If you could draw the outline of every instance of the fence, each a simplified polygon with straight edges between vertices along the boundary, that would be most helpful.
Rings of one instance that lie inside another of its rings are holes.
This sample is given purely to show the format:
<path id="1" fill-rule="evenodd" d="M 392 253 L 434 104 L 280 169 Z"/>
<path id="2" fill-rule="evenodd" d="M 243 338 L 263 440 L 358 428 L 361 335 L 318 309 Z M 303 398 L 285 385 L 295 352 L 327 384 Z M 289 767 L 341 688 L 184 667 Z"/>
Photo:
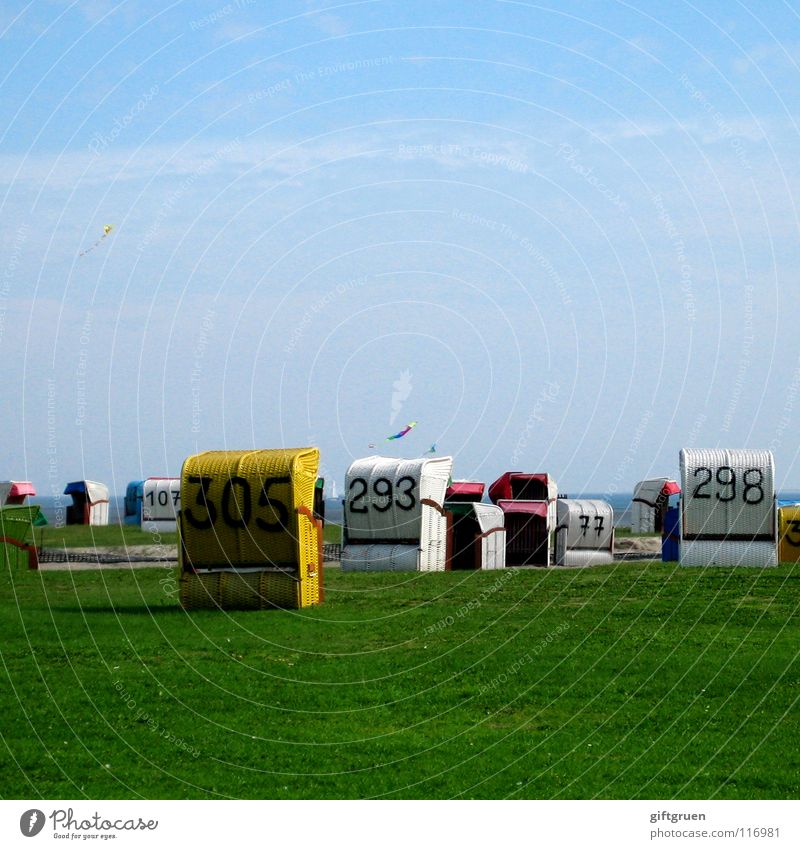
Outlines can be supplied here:
<path id="1" fill-rule="evenodd" d="M 107 564 L 153 562 L 166 563 L 173 562 L 177 563 L 177 554 L 164 556 L 148 555 L 140 555 L 132 553 L 124 554 L 119 554 L 100 552 L 93 552 L 81 550 L 77 551 L 66 549 L 38 549 L 38 563 L 88 563 Z M 332 562 L 339 561 L 341 557 L 341 544 L 326 543 L 323 547 L 323 554 L 325 562 Z"/>

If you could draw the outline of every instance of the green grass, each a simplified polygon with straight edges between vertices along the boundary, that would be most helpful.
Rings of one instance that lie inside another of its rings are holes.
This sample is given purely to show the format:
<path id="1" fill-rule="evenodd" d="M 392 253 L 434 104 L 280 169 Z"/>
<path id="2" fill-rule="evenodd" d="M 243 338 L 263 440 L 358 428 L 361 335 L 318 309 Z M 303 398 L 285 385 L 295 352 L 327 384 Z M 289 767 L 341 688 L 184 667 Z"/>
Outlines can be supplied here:
<path id="1" fill-rule="evenodd" d="M 164 533 L 156 534 L 143 530 L 137 525 L 124 525 L 114 524 L 105 526 L 75 525 L 56 527 L 50 525 L 35 529 L 36 544 L 39 545 L 41 539 L 45 548 L 109 546 L 131 546 L 136 545 L 177 544 L 177 533 Z"/>
<path id="2" fill-rule="evenodd" d="M 510 570 L 502 573 L 348 574 L 328 569 L 326 604 L 302 611 L 183 613 L 176 604 L 172 569 L 4 573 L 0 579 L 4 603 L 0 609 L 0 726 L 7 751 L 0 760 L 0 795 L 15 798 L 351 797 L 682 798 L 796 798 L 800 791 L 798 617 L 800 565 L 765 569 L 682 569 L 671 564 L 637 562 L 585 570 Z"/>
<path id="3" fill-rule="evenodd" d="M 324 542 L 329 543 L 341 543 L 342 535 L 342 528 L 340 525 L 332 524 L 325 524 L 324 529 Z"/>
<path id="4" fill-rule="evenodd" d="M 177 544 L 177 534 L 173 533 L 154 534 L 143 530 L 137 525 L 111 525 L 103 526 L 73 525 L 57 528 L 50 525 L 35 529 L 36 544 L 39 545 L 41 539 L 45 548 L 149 545 L 158 544 L 173 545 Z M 324 529 L 325 542 L 337 543 L 341 541 L 341 527 L 337 525 L 327 524 Z"/>

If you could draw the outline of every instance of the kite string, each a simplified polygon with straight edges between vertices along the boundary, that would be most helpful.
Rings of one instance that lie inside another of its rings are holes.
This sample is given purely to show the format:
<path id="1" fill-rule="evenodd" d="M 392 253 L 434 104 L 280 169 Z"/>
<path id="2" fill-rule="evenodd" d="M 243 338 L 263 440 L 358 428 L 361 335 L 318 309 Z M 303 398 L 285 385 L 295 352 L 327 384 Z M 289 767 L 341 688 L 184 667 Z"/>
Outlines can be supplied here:
<path id="1" fill-rule="evenodd" d="M 92 246 L 85 250 L 80 252 L 79 255 L 81 257 L 86 255 L 91 252 L 98 247 L 103 240 L 109 235 L 113 228 L 113 225 L 104 225 L 104 230 L 103 234 Z"/>

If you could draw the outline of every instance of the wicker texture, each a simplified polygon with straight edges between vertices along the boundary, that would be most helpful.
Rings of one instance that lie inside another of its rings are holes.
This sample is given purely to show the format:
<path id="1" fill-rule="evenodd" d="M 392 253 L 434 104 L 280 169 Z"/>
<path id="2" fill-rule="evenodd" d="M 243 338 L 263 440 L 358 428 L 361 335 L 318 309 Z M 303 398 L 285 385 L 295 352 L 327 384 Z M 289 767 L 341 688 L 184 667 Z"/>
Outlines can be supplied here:
<path id="1" fill-rule="evenodd" d="M 231 571 L 198 573 L 182 573 L 180 580 L 180 602 L 185 610 L 212 609 L 237 610 L 261 610 L 275 608 L 295 609 L 319 603 L 320 587 L 316 577 L 301 582 L 293 573 L 276 570 L 252 570 L 247 572 L 232 570 Z"/>
<path id="2" fill-rule="evenodd" d="M 342 548 L 341 571 L 361 571 L 374 572 L 395 571 L 399 572 L 418 571 L 420 555 L 418 547 L 410 545 L 380 544 L 348 544 Z"/>
<path id="3" fill-rule="evenodd" d="M 555 560 L 557 566 L 589 566 L 613 562 L 614 528 L 614 516 L 613 509 L 609 503 L 599 500 L 573 499 L 559 499 L 557 503 L 557 518 Z"/>
<path id="4" fill-rule="evenodd" d="M 185 461 L 181 477 L 182 511 L 179 526 L 181 537 L 180 553 L 181 569 L 184 576 L 204 577 L 203 570 L 212 570 L 221 576 L 213 594 L 216 604 L 224 609 L 261 609 L 274 606 L 295 608 L 320 603 L 322 592 L 321 569 L 322 547 L 321 526 L 312 514 L 319 456 L 317 448 L 251 451 L 212 451 L 190 457 Z M 181 595 L 182 606 L 193 610 L 198 593 L 193 589 Z"/>
<path id="5" fill-rule="evenodd" d="M 0 550 L 2 553 L 2 562 L 5 567 L 11 570 L 16 571 L 29 568 L 29 563 L 30 559 L 29 548 L 21 543 L 18 546 L 11 542 L 4 541 L 0 541 Z"/>
<path id="6" fill-rule="evenodd" d="M 567 549 L 561 557 L 557 557 L 556 565 L 564 567 L 585 567 L 594 566 L 612 563 L 614 559 L 612 553 L 607 550 L 590 550 L 586 549 L 576 550 L 571 550 Z"/>
<path id="7" fill-rule="evenodd" d="M 775 543 L 763 542 L 689 541 L 682 540 L 680 544 L 680 566 L 742 566 L 765 567 L 777 565 L 777 547 Z"/>
<path id="8" fill-rule="evenodd" d="M 342 553 L 342 569 L 354 571 L 444 571 L 447 565 L 447 537 L 448 523 L 442 507 L 452 469 L 452 457 L 408 460 L 372 456 L 355 461 L 348 470 L 346 479 L 345 520 L 347 542 Z"/>
<path id="9" fill-rule="evenodd" d="M 399 542 L 423 538 L 425 531 L 423 527 L 425 522 L 423 500 L 430 500 L 443 506 L 448 481 L 452 471 L 452 457 L 408 460 L 373 456 L 354 461 L 347 471 L 346 480 L 345 520 L 349 540 L 361 544 Z M 381 495 L 388 492 L 392 495 Z"/>
<path id="10" fill-rule="evenodd" d="M 232 571 L 221 573 L 219 588 L 219 604 L 222 609 L 236 609 L 257 610 L 262 608 L 262 597 L 260 589 L 261 578 L 263 573 L 257 571 L 245 572 Z"/>
<path id="11" fill-rule="evenodd" d="M 765 450 L 701 449 L 681 449 L 680 456 L 682 499 L 682 533 L 684 537 L 693 537 L 700 540 L 732 534 L 754 538 L 761 535 L 775 537 L 776 530 L 774 468 L 772 453 Z M 744 497 L 745 486 L 751 486 L 751 494 L 760 499 L 756 504 Z M 734 484 L 720 483 L 720 478 L 723 482 L 733 480 Z M 752 486 L 752 482 L 757 482 L 757 488 Z"/>
<path id="12" fill-rule="evenodd" d="M 144 531 L 165 533 L 175 532 L 177 528 L 177 514 L 180 509 L 180 478 L 149 478 L 142 483 L 142 493 L 140 501 L 141 525 Z"/>
<path id="13" fill-rule="evenodd" d="M 664 512 L 668 502 L 668 496 L 662 495 L 663 488 L 671 479 L 662 477 L 649 479 L 638 482 L 634 489 L 632 504 L 631 531 L 635 533 L 646 534 L 660 532 Z"/>
<path id="14" fill-rule="evenodd" d="M 316 603 L 316 589 L 317 585 L 315 580 L 300 582 L 293 575 L 279 571 L 277 572 L 262 572 L 260 578 L 260 589 L 264 607 L 295 608 L 309 606 Z"/>
<path id="15" fill-rule="evenodd" d="M 196 574 L 187 572 L 180 575 L 180 603 L 185 610 L 207 609 L 215 609 L 219 607 L 219 590 L 222 573 L 217 573 Z"/>
<path id="16" fill-rule="evenodd" d="M 779 509 L 779 562 L 800 562 L 800 506 L 784 506 Z"/>
<path id="17" fill-rule="evenodd" d="M 472 508 L 483 534 L 480 542 L 481 546 L 481 553 L 480 568 L 487 570 L 505 568 L 506 534 L 504 527 L 505 519 L 502 509 L 494 505 L 479 503 L 475 503 Z"/>
<path id="18" fill-rule="evenodd" d="M 506 529 L 501 529 L 487 535 L 481 539 L 481 568 L 487 570 L 500 569 L 504 569 L 506 565 Z"/>
<path id="19" fill-rule="evenodd" d="M 719 565 L 728 566 L 748 565 L 755 566 L 771 566 L 777 563 L 777 516 L 774 479 L 775 475 L 773 455 L 770 451 L 750 449 L 682 449 L 680 453 L 681 485 L 681 519 L 680 564 L 687 566 Z"/>
<path id="20" fill-rule="evenodd" d="M 449 515 L 450 525 L 449 529 L 450 545 L 448 569 L 473 569 L 484 570 L 505 568 L 505 544 L 504 515 L 502 509 L 494 505 L 464 501 L 447 502 L 444 507 Z"/>

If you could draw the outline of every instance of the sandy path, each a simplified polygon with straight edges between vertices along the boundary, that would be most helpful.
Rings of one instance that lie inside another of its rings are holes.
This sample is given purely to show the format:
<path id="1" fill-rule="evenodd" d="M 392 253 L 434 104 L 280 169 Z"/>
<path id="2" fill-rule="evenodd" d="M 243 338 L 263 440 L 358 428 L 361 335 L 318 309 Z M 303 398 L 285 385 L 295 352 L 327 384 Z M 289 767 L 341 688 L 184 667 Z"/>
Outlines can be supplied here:
<path id="1" fill-rule="evenodd" d="M 177 571 L 177 545 L 143 545 L 141 546 L 103 546 L 65 549 L 70 554 L 84 554 L 88 556 L 116 555 L 131 558 L 127 561 L 113 562 L 94 562 L 90 560 L 83 562 L 40 562 L 39 571 L 77 571 L 107 569 L 159 568 Z"/>
<path id="2" fill-rule="evenodd" d="M 66 549 L 70 552 L 85 554 L 89 556 L 106 554 L 130 557 L 129 561 L 113 562 L 70 562 L 40 563 L 39 571 L 80 571 L 106 569 L 122 569 L 157 568 L 177 572 L 177 546 L 157 545 L 118 547 L 113 546 Z M 623 561 L 627 556 L 640 557 L 649 554 L 655 559 L 660 559 L 661 541 L 659 537 L 626 537 L 615 540 L 615 556 Z M 334 562 L 325 562 L 325 568 L 336 568 L 340 565 L 338 561 Z M 146 560 L 150 557 L 163 559 Z"/>

